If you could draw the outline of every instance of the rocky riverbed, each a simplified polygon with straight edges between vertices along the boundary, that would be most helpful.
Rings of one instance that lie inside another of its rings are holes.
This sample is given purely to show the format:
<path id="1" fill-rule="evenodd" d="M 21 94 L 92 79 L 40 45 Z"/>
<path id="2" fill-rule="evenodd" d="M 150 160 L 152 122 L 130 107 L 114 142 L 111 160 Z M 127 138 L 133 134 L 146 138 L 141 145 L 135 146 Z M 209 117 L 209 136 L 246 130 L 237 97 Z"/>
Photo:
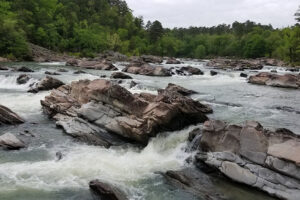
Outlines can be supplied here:
<path id="1" fill-rule="evenodd" d="M 145 199 L 149 200 L 170 199 L 257 199 L 257 200 L 278 198 L 295 200 L 299 195 L 299 161 L 300 107 L 299 72 L 289 70 L 280 63 L 273 61 L 254 63 L 252 68 L 248 62 L 204 62 L 147 56 L 125 59 L 120 55 L 112 55 L 91 60 L 85 59 L 63 58 L 66 62 L 1 63 L 0 80 L 0 188 L 0 199 L 16 200 L 21 198 L 28 200 L 48 199 L 53 200 L 96 199 L 101 197 L 111 199 Z M 122 58 L 123 61 L 115 62 L 114 57 Z M 225 63 L 227 67 L 219 67 Z"/>

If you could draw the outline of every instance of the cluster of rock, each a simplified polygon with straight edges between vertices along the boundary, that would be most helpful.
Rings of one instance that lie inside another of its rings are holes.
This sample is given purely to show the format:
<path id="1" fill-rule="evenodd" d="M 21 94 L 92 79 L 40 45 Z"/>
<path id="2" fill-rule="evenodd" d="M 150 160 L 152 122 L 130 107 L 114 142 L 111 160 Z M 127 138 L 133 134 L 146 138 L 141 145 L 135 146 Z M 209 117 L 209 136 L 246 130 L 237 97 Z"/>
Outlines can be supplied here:
<path id="1" fill-rule="evenodd" d="M 3 125 L 15 125 L 20 124 L 26 122 L 20 116 L 8 108 L 2 105 L 0 105 L 0 126 Z M 0 147 L 1 147 L 8 150 L 14 150 L 22 148 L 26 147 L 25 146 L 24 142 L 23 142 L 10 133 L 7 133 L 0 136 Z"/>
<path id="2" fill-rule="evenodd" d="M 231 59 L 217 58 L 219 59 L 214 59 L 210 60 L 207 64 L 207 66 L 212 67 L 214 67 L 220 69 L 231 69 L 241 71 L 248 69 L 253 70 L 258 70 L 262 69 L 264 65 L 278 66 L 282 66 L 284 64 L 274 59 Z"/>
<path id="3" fill-rule="evenodd" d="M 205 121 L 202 131 L 197 132 L 199 137 L 194 137 L 198 135 L 193 133 L 194 140 L 192 144 L 196 144 L 198 152 L 195 158 L 196 166 L 206 170 L 209 165 L 209 169 L 216 169 L 232 180 L 242 183 L 266 192 L 281 199 L 295 200 L 299 199 L 300 193 L 300 136 L 286 129 L 278 129 L 274 131 L 265 130 L 258 122 L 251 121 L 247 121 L 244 126 L 233 125 L 229 125 L 221 121 L 215 120 Z"/>
<path id="4" fill-rule="evenodd" d="M 158 95 L 154 95 L 146 93 L 137 94 L 133 94 L 124 88 L 109 81 L 108 80 L 83 80 L 76 82 L 72 82 L 71 85 L 65 85 L 55 90 L 41 102 L 44 112 L 57 121 L 57 125 L 63 128 L 67 134 L 90 143 L 107 147 L 115 144 L 113 136 L 119 136 L 126 139 L 143 144 L 147 143 L 150 137 L 154 136 L 161 131 L 171 131 L 180 129 L 188 125 L 206 121 L 207 119 L 206 113 L 211 113 L 212 109 L 205 105 L 186 96 L 182 95 L 182 93 L 188 94 L 190 92 L 184 91 L 176 91 L 173 86 L 166 89 L 162 89 L 158 91 Z"/>
<path id="5" fill-rule="evenodd" d="M 67 66 L 73 66 L 82 68 L 87 69 L 104 70 L 111 71 L 115 71 L 119 69 L 113 65 L 112 62 L 109 61 L 104 59 L 69 59 L 66 63 Z"/>
<path id="6" fill-rule="evenodd" d="M 129 62 L 134 63 L 139 63 L 141 64 L 148 63 L 161 64 L 163 62 L 163 58 L 159 56 L 147 55 L 143 55 L 141 56 L 134 56 L 130 57 Z"/>
<path id="7" fill-rule="evenodd" d="M 261 72 L 261 73 L 249 77 L 249 83 L 261 85 L 266 85 L 275 87 L 292 88 L 296 89 L 300 88 L 300 75 L 287 74 L 281 75 L 276 74 L 267 72 Z"/>

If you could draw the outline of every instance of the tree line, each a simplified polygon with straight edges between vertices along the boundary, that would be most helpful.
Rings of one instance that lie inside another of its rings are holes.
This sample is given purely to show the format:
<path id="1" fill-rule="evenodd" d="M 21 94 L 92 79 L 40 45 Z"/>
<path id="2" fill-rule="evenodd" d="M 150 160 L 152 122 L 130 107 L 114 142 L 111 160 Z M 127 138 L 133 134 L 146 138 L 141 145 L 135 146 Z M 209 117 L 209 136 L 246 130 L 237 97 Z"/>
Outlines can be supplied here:
<path id="1" fill-rule="evenodd" d="M 270 25 L 263 25 L 248 21 L 243 23 L 235 22 L 231 25 L 223 24 L 212 27 L 198 27 L 165 29 L 159 21 L 144 23 L 143 17 L 135 17 L 125 1 L 121 0 L 8 0 L 0 0 L 0 56 L 21 59 L 30 59 L 30 50 L 27 43 L 33 43 L 58 52 L 66 52 L 78 56 L 94 56 L 98 53 L 108 50 L 117 51 L 127 55 L 153 54 L 162 56 L 204 58 L 223 56 L 243 58 L 271 57 L 281 59 L 293 63 L 300 63 L 300 25 L 279 29 L 275 29 Z M 296 21 L 300 22 L 300 9 L 295 14 Z"/>

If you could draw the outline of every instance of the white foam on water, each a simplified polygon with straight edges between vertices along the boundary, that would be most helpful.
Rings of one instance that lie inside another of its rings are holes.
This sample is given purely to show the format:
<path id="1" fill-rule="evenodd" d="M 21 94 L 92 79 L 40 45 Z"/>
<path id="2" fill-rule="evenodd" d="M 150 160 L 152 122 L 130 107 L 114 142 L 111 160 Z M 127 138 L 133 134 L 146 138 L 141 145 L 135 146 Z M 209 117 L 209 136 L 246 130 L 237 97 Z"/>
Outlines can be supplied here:
<path id="1" fill-rule="evenodd" d="M 15 162 L 5 163 L 0 165 L 0 187 L 2 192 L 19 188 L 29 188 L 54 191 L 53 190 L 65 188 L 88 188 L 88 182 L 94 179 L 99 179 L 120 185 L 124 187 L 129 185 L 137 181 L 154 176 L 156 172 L 164 172 L 168 170 L 178 170 L 185 164 L 184 160 L 190 155 L 184 152 L 185 142 L 188 136 L 188 132 L 194 128 L 193 126 L 181 131 L 164 134 L 152 139 L 147 146 L 142 150 L 131 147 L 127 148 L 116 148 L 106 149 L 102 147 L 89 146 L 76 144 L 68 147 L 68 152 L 63 152 L 64 156 L 62 160 L 58 161 L 53 160 L 32 162 Z M 55 148 L 51 151 L 55 152 Z"/>
<path id="2" fill-rule="evenodd" d="M 18 84 L 17 81 L 18 75 L 0 75 L 0 89 L 5 89 L 22 90 L 28 90 L 30 85 L 35 82 L 36 82 L 36 79 L 31 78 L 26 84 Z"/>
<path id="3" fill-rule="evenodd" d="M 44 63 L 39 63 L 39 65 L 49 65 L 54 66 L 58 65 L 59 66 L 66 65 L 66 62 L 42 62 Z"/>
<path id="4" fill-rule="evenodd" d="M 23 92 L 25 93 L 1 93 L 0 104 L 9 108 L 18 114 L 22 117 L 26 118 L 29 117 L 33 115 L 39 115 L 41 112 L 41 107 L 40 100 L 45 99 L 43 98 L 51 92 L 40 92 L 36 94 L 29 93 Z"/>

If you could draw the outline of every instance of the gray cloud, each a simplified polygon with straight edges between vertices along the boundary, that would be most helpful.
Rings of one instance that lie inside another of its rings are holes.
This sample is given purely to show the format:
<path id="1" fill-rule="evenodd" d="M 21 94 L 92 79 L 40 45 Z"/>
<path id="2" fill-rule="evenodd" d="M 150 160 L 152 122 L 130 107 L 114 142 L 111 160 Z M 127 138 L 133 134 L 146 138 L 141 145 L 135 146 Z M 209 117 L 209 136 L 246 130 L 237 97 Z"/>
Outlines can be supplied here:
<path id="1" fill-rule="evenodd" d="M 134 15 L 139 16 L 143 16 L 145 21 L 150 20 L 152 21 L 157 20 L 161 21 L 164 27 L 178 27 L 201 26 L 214 26 L 223 23 L 230 24 L 235 21 L 243 22 L 249 19 L 249 20 L 264 24 L 271 24 L 275 27 L 280 28 L 296 24 L 293 16 L 300 4 L 299 0 L 126 0 L 130 8 L 134 11 Z"/>

